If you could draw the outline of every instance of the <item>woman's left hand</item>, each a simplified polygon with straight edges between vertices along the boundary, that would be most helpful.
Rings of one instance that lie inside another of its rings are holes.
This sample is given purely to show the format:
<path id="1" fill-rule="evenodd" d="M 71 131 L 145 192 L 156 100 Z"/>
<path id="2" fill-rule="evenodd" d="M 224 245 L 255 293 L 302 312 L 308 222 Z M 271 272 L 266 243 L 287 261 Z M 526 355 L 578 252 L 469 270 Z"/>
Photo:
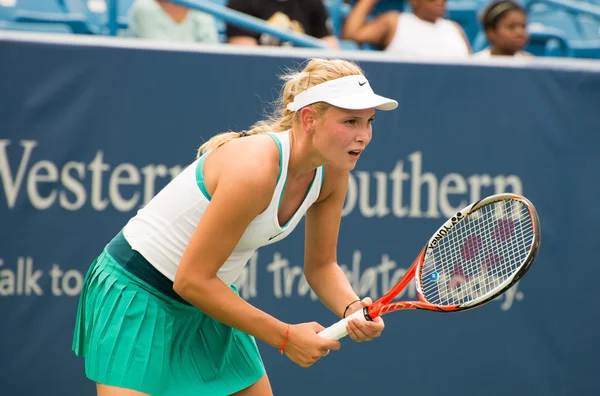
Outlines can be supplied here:
<path id="1" fill-rule="evenodd" d="M 346 328 L 351 339 L 358 342 L 366 341 L 370 341 L 376 337 L 379 337 L 385 326 L 383 319 L 380 316 L 371 321 L 363 321 L 356 319 L 349 321 Z M 348 310 L 347 316 L 373 303 L 369 297 L 365 297 L 359 304 L 357 303 L 353 304 Z"/>

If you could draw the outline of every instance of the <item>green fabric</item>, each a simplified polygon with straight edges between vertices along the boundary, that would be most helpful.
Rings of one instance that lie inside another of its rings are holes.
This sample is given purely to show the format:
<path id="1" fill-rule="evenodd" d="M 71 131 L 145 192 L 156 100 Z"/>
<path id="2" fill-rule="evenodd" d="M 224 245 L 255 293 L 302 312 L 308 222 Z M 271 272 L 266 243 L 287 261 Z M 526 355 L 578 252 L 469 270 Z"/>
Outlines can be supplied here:
<path id="1" fill-rule="evenodd" d="M 215 19 L 212 15 L 192 9 L 181 23 L 176 22 L 155 0 L 136 0 L 130 7 L 128 17 L 128 30 L 130 35 L 137 38 L 158 40 L 176 42 L 193 42 L 219 44 L 218 30 Z"/>
<path id="2" fill-rule="evenodd" d="M 155 290 L 185 305 L 191 305 L 175 292 L 173 288 L 173 282 L 161 273 L 138 252 L 132 249 L 121 230 L 105 247 L 107 253 L 129 273 Z"/>
<path id="3" fill-rule="evenodd" d="M 190 395 L 217 396 L 229 395 L 247 387 L 259 380 L 265 373 L 264 366 L 253 337 L 214 320 L 192 306 L 182 304 L 162 294 L 131 274 L 104 251 L 94 262 L 86 276 L 79 303 L 72 349 L 79 356 L 84 356 L 86 374 L 89 379 L 103 384 L 135 390 L 157 396 L 186 396 Z"/>
<path id="4" fill-rule="evenodd" d="M 276 133 L 265 133 L 274 140 L 278 147 L 279 155 L 279 165 L 280 167 L 276 183 L 278 183 L 280 179 L 283 169 L 283 150 L 281 142 L 279 138 Z"/>
<path id="5" fill-rule="evenodd" d="M 206 198 L 210 202 L 212 198 L 211 196 L 208 192 L 205 186 L 204 180 L 203 169 L 204 163 L 208 153 L 205 153 L 199 160 L 196 165 L 196 182 L 202 193 Z"/>

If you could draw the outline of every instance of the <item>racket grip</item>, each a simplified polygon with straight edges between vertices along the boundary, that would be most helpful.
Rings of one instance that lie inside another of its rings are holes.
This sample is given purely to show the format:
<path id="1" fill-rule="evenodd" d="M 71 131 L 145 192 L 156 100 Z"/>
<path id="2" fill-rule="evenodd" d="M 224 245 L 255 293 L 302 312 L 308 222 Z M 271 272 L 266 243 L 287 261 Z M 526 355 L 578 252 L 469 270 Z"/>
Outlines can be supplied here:
<path id="1" fill-rule="evenodd" d="M 338 340 L 344 337 L 348 334 L 346 328 L 348 321 L 353 319 L 357 319 L 362 321 L 366 321 L 371 320 L 368 314 L 367 308 L 364 308 L 355 312 L 349 316 L 341 320 L 318 333 L 318 335 L 324 338 L 334 340 Z"/>

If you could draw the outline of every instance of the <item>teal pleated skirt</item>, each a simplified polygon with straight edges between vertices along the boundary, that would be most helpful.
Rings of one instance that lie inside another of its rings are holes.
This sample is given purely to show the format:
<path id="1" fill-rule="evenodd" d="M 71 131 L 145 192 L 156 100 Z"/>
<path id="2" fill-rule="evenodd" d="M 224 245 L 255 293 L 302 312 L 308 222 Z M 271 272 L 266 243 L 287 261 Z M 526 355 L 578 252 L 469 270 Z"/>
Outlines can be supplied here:
<path id="1" fill-rule="evenodd" d="M 84 356 L 86 376 L 94 381 L 102 384 L 130 389 L 157 396 L 222 396 L 229 395 L 250 386 L 261 378 L 265 372 L 264 366 L 253 337 L 214 320 L 192 306 L 181 303 L 161 293 L 125 269 L 105 250 L 93 263 L 86 276 L 80 297 L 72 348 L 78 356 Z"/>

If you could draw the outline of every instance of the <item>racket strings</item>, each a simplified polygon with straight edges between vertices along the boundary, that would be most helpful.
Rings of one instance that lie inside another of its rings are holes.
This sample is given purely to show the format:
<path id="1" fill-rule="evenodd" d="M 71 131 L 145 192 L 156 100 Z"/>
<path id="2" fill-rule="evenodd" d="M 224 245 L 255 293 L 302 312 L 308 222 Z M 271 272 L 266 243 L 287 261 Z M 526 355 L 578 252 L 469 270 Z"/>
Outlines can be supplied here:
<path id="1" fill-rule="evenodd" d="M 468 303 L 493 292 L 518 271 L 529 254 L 534 238 L 533 223 L 527 206 L 519 200 L 507 200 L 488 204 L 473 212 L 449 231 L 425 258 L 421 273 L 420 280 L 425 300 L 436 305 L 456 305 Z"/>

